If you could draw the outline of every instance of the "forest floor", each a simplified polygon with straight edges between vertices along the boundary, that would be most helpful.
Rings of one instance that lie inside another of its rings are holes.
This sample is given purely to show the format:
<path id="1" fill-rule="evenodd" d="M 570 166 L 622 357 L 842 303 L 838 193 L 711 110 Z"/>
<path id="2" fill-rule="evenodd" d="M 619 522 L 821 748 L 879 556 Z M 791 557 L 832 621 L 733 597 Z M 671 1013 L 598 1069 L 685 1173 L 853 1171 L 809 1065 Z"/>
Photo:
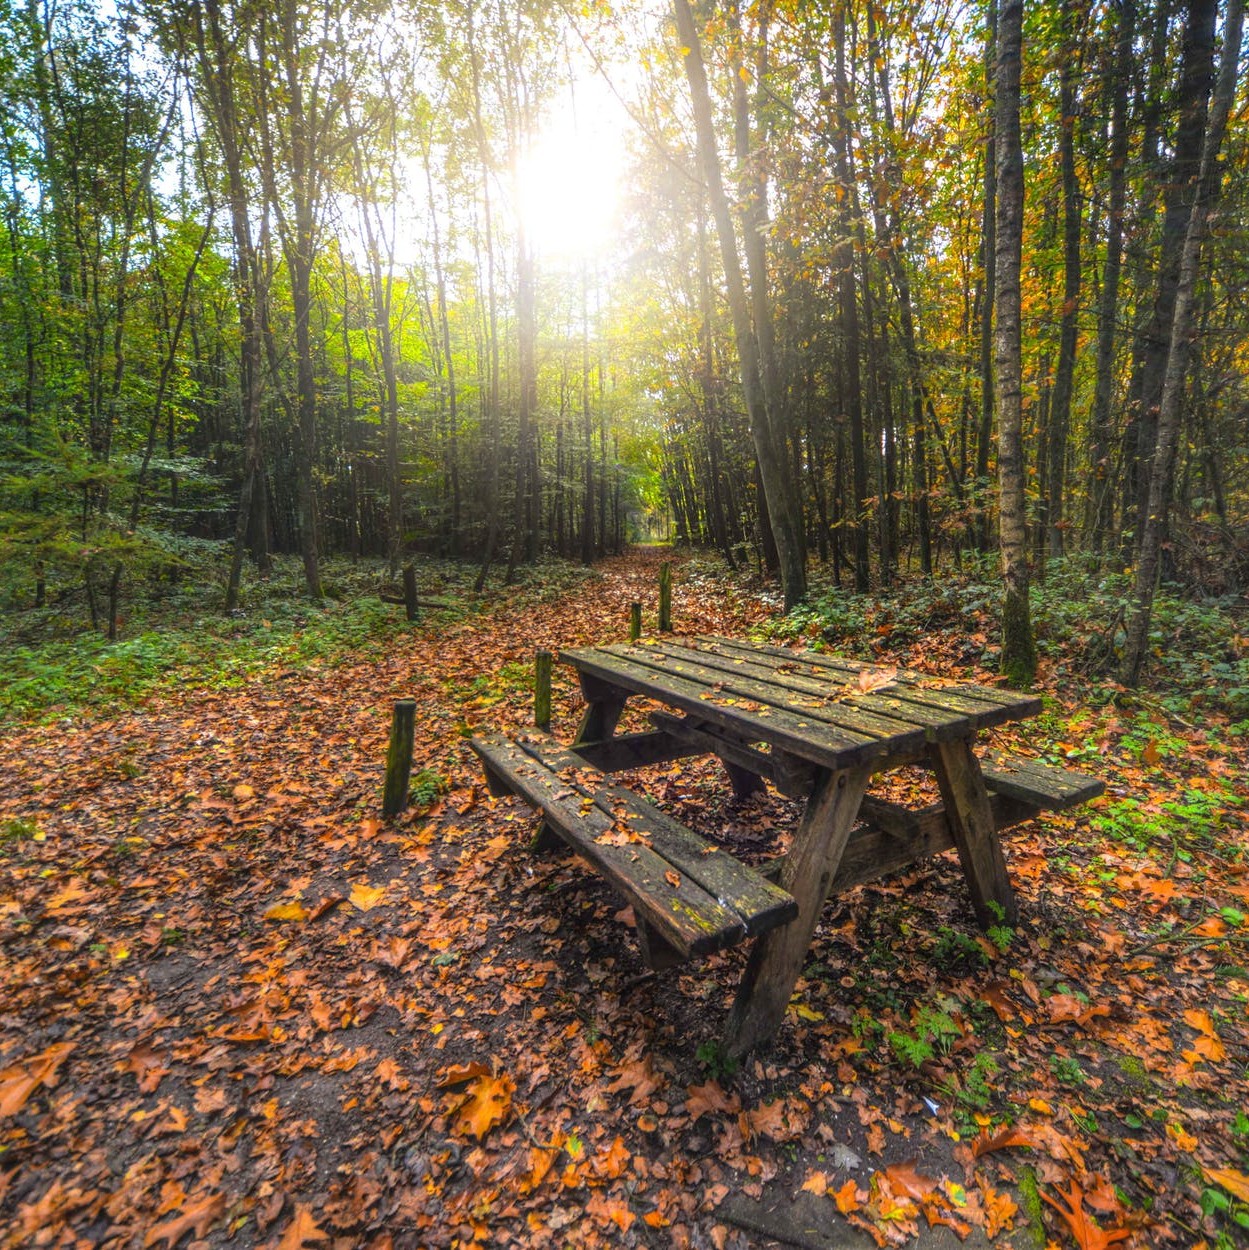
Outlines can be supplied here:
<path id="1" fill-rule="evenodd" d="M 514 799 L 489 799 L 465 737 L 478 726 L 516 729 L 530 721 L 532 650 L 622 639 L 631 600 L 652 603 L 658 551 L 615 558 L 557 590 L 496 597 L 482 612 L 435 614 L 350 658 L 258 673 L 234 689 L 185 688 L 124 708 L 8 726 L 0 745 L 0 1246 L 654 1246 L 881 1245 L 958 1238 L 1004 1246 L 1244 1245 L 1249 1238 L 1249 858 L 1243 802 L 1249 740 L 1217 715 L 1199 723 L 1089 692 L 1047 667 L 1043 716 L 995 736 L 1023 753 L 1070 759 L 1109 787 L 1094 804 L 1022 826 L 1005 844 L 1023 918 L 1015 931 L 978 932 L 956 862 L 945 856 L 829 903 L 788 1017 L 772 1047 L 735 1067 L 716 1042 L 745 957 L 740 948 L 661 977 L 646 974 L 621 904 L 576 860 L 532 854 L 533 816 Z M 660 806 L 749 859 L 765 855 L 796 810 L 772 793 L 737 804 L 715 762 L 682 762 L 632 777 Z M 677 568 L 677 631 L 741 634 L 778 614 L 758 586 L 691 561 Z M 869 643 L 879 660 L 983 682 L 985 615 L 898 638 L 880 624 Z M 389 825 L 378 811 L 391 701 L 418 700 L 414 806 Z M 557 665 L 555 735 L 570 740 L 579 708 L 569 674 Z"/>

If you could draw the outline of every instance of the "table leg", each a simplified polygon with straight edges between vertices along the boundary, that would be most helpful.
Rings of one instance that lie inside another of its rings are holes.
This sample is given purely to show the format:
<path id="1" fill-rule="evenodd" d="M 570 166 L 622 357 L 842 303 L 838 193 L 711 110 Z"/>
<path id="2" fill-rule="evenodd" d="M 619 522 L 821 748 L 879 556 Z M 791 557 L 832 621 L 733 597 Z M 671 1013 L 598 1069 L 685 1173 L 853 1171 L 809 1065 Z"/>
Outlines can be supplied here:
<path id="1" fill-rule="evenodd" d="M 870 768 L 835 771 L 818 769 L 804 815 L 782 867 L 779 884 L 795 898 L 800 912 L 794 921 L 764 934 L 754 944 L 726 1029 L 725 1046 L 729 1055 L 737 1058 L 771 1036 L 780 1025 L 802 967 L 871 774 Z"/>
<path id="2" fill-rule="evenodd" d="M 581 692 L 587 704 L 573 746 L 581 743 L 602 742 L 612 737 L 622 714 L 627 700 L 627 693 L 593 676 L 580 674 Z"/>
<path id="3" fill-rule="evenodd" d="M 970 891 L 975 912 L 982 927 L 987 928 L 995 924 L 1015 925 L 1018 917 L 1017 905 L 1009 879 L 988 792 L 970 738 L 931 744 L 929 757 L 938 782 L 949 825 Z"/>

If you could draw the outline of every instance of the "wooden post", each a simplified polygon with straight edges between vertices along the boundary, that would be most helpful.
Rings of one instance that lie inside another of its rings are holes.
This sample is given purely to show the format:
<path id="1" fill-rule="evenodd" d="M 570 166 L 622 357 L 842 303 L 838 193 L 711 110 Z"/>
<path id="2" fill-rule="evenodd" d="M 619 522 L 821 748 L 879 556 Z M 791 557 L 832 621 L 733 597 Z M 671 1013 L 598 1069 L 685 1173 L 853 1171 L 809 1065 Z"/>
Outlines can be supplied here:
<path id="1" fill-rule="evenodd" d="M 631 643 L 635 643 L 640 639 L 642 620 L 642 605 L 638 602 L 633 602 L 630 606 L 630 620 L 629 639 Z"/>
<path id="2" fill-rule="evenodd" d="M 552 655 L 550 651 L 539 649 L 535 653 L 534 720 L 536 726 L 544 730 L 549 729 L 551 718 L 551 697 Z"/>
<path id="3" fill-rule="evenodd" d="M 407 803 L 413 752 L 416 705 L 414 699 L 395 701 L 386 767 L 383 802 L 383 817 L 389 819 L 403 810 Z"/>
<path id="4" fill-rule="evenodd" d="M 417 621 L 419 612 L 415 570 L 413 564 L 409 563 L 403 566 L 403 577 L 404 599 L 407 621 L 412 622 Z"/>
<path id="5" fill-rule="evenodd" d="M 658 631 L 663 632 L 672 632 L 671 599 L 671 564 L 666 562 L 660 565 L 659 578 L 659 598 Z"/>

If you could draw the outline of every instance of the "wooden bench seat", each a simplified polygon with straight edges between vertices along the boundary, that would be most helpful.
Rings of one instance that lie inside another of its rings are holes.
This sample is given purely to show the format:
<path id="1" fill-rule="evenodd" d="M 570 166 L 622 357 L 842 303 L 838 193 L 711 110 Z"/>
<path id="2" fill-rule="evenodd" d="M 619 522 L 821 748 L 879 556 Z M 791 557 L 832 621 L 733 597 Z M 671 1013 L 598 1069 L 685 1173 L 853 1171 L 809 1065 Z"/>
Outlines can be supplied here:
<path id="1" fill-rule="evenodd" d="M 1060 810 L 1083 803 L 1104 793 L 1104 783 L 1094 777 L 1042 763 L 1036 760 L 988 755 L 982 762 L 982 771 L 988 791 L 1043 810 Z"/>
<path id="2" fill-rule="evenodd" d="M 627 789 L 607 783 L 599 771 L 576 754 L 547 739 L 533 736 L 512 740 L 500 735 L 481 735 L 470 742 L 481 759 L 492 794 L 516 794 L 543 815 L 545 826 L 586 859 L 632 904 L 644 957 L 652 968 L 664 968 L 734 944 L 791 921 L 798 912 L 792 896 Z"/>

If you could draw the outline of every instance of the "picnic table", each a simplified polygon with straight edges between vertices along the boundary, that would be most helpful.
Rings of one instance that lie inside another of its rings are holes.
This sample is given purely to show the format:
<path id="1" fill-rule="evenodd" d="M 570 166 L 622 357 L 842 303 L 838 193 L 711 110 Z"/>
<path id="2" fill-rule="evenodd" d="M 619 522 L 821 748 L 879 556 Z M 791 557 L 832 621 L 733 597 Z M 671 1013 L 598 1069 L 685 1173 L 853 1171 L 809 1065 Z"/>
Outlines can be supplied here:
<path id="1" fill-rule="evenodd" d="M 697 638 L 576 649 L 558 657 L 576 669 L 586 706 L 576 738 L 566 749 L 545 738 L 473 740 L 495 791 L 519 794 L 543 812 L 545 842 L 558 837 L 584 856 L 633 903 L 643 955 L 660 969 L 750 937 L 756 939 L 727 1024 L 726 1051 L 738 1056 L 768 1038 L 782 1022 L 827 897 L 955 846 L 978 920 L 984 926 L 1015 923 L 1018 913 L 999 838 L 1000 831 L 1048 809 L 1071 806 L 1102 792 L 1098 780 L 1031 761 L 978 756 L 975 747 L 983 730 L 1038 714 L 1042 702 L 1034 696 L 869 664 L 847 658 L 723 638 Z M 806 804 L 787 851 L 770 877 L 741 863 L 627 789 L 609 783 L 603 775 L 710 752 L 721 760 L 736 795 L 750 795 L 766 781 Z M 869 793 L 873 780 L 915 765 L 934 777 L 941 802 L 916 808 Z M 648 731 L 616 733 L 630 698 L 653 700 Z"/>

